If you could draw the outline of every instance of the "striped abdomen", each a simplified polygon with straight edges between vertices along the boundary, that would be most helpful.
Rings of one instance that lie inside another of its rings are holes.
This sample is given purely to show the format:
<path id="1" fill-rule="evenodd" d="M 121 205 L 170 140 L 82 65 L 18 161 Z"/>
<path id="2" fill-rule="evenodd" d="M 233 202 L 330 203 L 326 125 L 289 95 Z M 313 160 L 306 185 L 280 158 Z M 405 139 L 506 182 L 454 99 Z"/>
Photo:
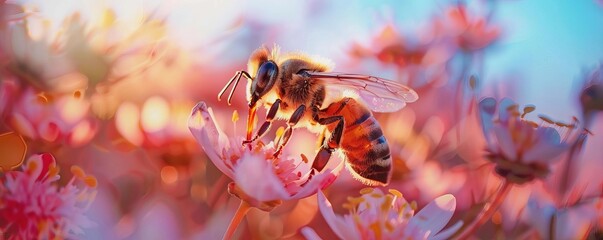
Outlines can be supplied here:
<path id="1" fill-rule="evenodd" d="M 340 148 L 346 157 L 348 165 L 356 177 L 370 185 L 387 184 L 390 176 L 391 168 L 391 159 L 389 147 L 379 124 L 369 109 L 352 98 L 331 104 L 326 111 L 333 110 L 330 114 L 343 116 L 345 124 L 343 134 L 341 141 Z M 333 131 L 332 126 L 328 130 Z"/>

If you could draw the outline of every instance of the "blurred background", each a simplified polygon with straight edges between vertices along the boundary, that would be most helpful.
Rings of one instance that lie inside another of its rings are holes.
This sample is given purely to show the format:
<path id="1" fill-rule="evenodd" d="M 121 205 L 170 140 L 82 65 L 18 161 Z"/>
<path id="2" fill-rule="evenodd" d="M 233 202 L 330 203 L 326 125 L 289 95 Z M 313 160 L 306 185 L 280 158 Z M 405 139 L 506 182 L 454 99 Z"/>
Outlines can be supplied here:
<path id="1" fill-rule="evenodd" d="M 280 45 L 282 52 L 301 51 L 331 59 L 335 64 L 335 71 L 368 74 L 398 81 L 411 87 L 419 93 L 421 99 L 398 113 L 376 114 L 391 145 L 395 168 L 392 182 L 387 188 L 399 189 L 409 201 L 416 200 L 420 206 L 447 192 L 457 196 L 456 220 L 466 218 L 496 188 L 498 179 L 490 174 L 485 156 L 483 134 L 476 115 L 476 103 L 483 97 L 511 97 L 521 105 L 534 104 L 537 112 L 569 123 L 574 115 L 594 134 L 588 141 L 575 168 L 576 182 L 586 182 L 584 193 L 600 194 L 602 178 L 598 172 L 602 155 L 601 120 L 585 113 L 580 97 L 603 58 L 603 6 L 600 1 L 529 1 L 523 0 L 433 1 L 269 1 L 194 0 L 172 1 L 137 0 L 1 1 L 0 50 L 0 115 L 0 133 L 16 132 L 27 145 L 27 155 L 44 152 L 52 153 L 63 168 L 77 164 L 98 179 L 97 195 L 86 215 L 96 224 L 84 230 L 83 239 L 221 239 L 239 201 L 225 192 L 229 181 L 209 160 L 188 130 L 187 123 L 192 107 L 202 100 L 214 109 L 226 132 L 243 131 L 244 121 L 232 123 L 230 119 L 235 109 L 246 119 L 245 88 L 237 88 L 231 107 L 216 95 L 235 71 L 245 70 L 249 55 L 258 47 Z M 317 209 L 316 196 L 287 202 L 270 212 L 252 210 L 236 234 L 243 239 L 301 239 L 299 228 L 309 226 L 325 239 L 335 238 Z M 533 227 L 522 209 L 535 188 L 546 188 L 548 182 L 536 185 L 523 185 L 514 189 L 515 196 L 504 203 L 496 221 L 489 222 L 481 234 L 505 237 L 530 236 Z M 338 212 L 347 196 L 356 196 L 363 186 L 344 171 L 326 193 Z M 307 133 L 294 136 L 289 147 L 313 148 L 316 136 Z M 599 225 L 594 224 L 592 234 L 596 233 Z M 62 183 L 70 179 L 66 171 Z M 536 114 L 527 118 L 539 120 Z"/>

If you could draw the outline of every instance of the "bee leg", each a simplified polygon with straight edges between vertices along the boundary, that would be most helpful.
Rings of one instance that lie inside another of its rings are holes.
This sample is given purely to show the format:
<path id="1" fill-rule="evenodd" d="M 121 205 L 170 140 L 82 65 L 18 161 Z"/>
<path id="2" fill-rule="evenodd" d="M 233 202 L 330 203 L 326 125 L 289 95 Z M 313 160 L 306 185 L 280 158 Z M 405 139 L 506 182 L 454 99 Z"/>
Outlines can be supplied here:
<path id="1" fill-rule="evenodd" d="M 326 139 L 322 134 L 323 143 L 312 164 L 312 169 L 308 178 L 305 184 L 311 179 L 314 174 L 323 170 L 327 164 L 331 156 L 335 149 L 339 147 L 343 134 L 344 124 L 344 120 L 343 116 L 333 116 L 331 117 L 323 118 L 319 119 L 315 117 L 317 122 L 322 125 L 327 125 L 331 123 L 337 122 L 337 125 L 328 139 Z"/>
<path id="2" fill-rule="evenodd" d="M 303 116 L 305 112 L 306 108 L 305 105 L 301 105 L 293 113 L 288 121 L 288 125 L 280 139 L 278 140 L 277 144 L 278 146 L 276 151 L 274 154 L 275 158 L 279 156 L 283 148 L 288 142 L 291 136 L 293 128 L 299 121 Z"/>
<path id="3" fill-rule="evenodd" d="M 272 122 L 278 111 L 281 101 L 280 99 L 277 99 L 272 105 L 270 109 L 267 114 L 265 122 L 262 125 L 258 130 L 256 134 L 252 139 L 243 141 L 243 144 L 249 144 L 260 138 L 265 135 L 268 130 L 270 129 Z"/>
<path id="4" fill-rule="evenodd" d="M 326 118 L 320 119 L 317 122 L 322 125 L 326 125 L 337 121 L 337 126 L 333 131 L 330 137 L 324 141 L 312 164 L 312 168 L 319 172 L 325 167 L 327 163 L 335 149 L 339 147 L 343 134 L 344 124 L 344 120 L 342 116 L 334 116 Z"/>

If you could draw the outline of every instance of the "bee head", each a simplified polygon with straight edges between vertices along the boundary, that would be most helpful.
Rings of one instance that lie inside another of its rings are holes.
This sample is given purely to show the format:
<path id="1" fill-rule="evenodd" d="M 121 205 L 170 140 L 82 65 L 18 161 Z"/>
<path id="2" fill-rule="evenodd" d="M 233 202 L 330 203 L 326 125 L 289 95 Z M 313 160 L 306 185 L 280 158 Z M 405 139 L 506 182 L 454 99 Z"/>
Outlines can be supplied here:
<path id="1" fill-rule="evenodd" d="M 278 66 L 273 60 L 269 60 L 262 63 L 259 67 L 256 75 L 251 82 L 249 89 L 249 93 L 251 97 L 249 103 L 249 107 L 254 107 L 259 99 L 271 90 L 275 83 L 278 75 Z"/>

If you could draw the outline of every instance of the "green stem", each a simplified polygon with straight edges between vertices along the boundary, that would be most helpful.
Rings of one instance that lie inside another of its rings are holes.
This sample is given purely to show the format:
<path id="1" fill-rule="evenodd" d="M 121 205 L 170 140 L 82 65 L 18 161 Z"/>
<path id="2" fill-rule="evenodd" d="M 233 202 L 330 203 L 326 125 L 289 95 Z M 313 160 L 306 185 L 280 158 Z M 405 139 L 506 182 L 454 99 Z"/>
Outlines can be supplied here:
<path id="1" fill-rule="evenodd" d="M 467 239 L 481 226 L 493 215 L 500 206 L 512 188 L 513 184 L 506 180 L 503 181 L 497 192 L 494 196 L 492 202 L 485 204 L 478 216 L 468 225 L 464 229 L 458 236 L 457 239 Z"/>

